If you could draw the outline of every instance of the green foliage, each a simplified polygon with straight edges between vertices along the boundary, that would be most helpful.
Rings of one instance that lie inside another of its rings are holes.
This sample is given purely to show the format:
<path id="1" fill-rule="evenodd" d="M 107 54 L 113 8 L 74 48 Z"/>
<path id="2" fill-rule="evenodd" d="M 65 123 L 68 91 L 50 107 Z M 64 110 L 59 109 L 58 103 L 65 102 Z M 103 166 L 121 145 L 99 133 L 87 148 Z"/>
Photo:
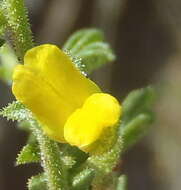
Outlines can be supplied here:
<path id="1" fill-rule="evenodd" d="M 31 177 L 28 181 L 28 190 L 48 190 L 48 187 L 47 187 L 45 174 L 43 173 L 44 174 L 40 174 L 36 176 Z"/>
<path id="2" fill-rule="evenodd" d="M 73 180 L 72 184 L 73 190 L 89 190 L 90 188 L 91 183 L 94 177 L 94 171 L 95 170 L 91 169 L 86 168 L 86 169 L 82 171 L 75 176 L 74 175 L 72 182 Z"/>
<path id="3" fill-rule="evenodd" d="M 144 88 L 137 90 L 132 91 L 127 97 L 124 101 L 123 104 L 123 121 L 126 122 L 130 120 L 130 118 L 132 118 L 138 114 L 141 113 L 145 112 L 150 111 L 150 107 L 151 107 L 155 98 L 155 92 L 153 88 L 151 87 L 146 87 L 148 88 Z"/>
<path id="4" fill-rule="evenodd" d="M 2 7 L 2 3 L 0 0 L 0 37 L 4 37 L 5 31 L 7 24 L 5 17 L 3 13 Z"/>
<path id="5" fill-rule="evenodd" d="M 100 30 L 94 29 L 84 29 L 80 30 L 76 32 L 71 36 L 69 38 L 65 44 L 64 45 L 64 49 L 71 50 L 73 54 L 74 53 L 75 53 L 79 51 L 83 48 L 85 47 L 85 45 L 95 42 L 99 41 L 103 41 L 104 37 L 103 38 L 103 34 Z"/>
<path id="6" fill-rule="evenodd" d="M 155 97 L 155 92 L 153 88 L 152 87 L 149 87 L 138 90 L 136 90 L 130 93 L 123 103 L 123 112 L 122 121 L 120 129 L 123 137 L 124 143 L 124 150 L 128 149 L 128 148 L 136 143 L 141 137 L 145 135 L 149 128 L 149 124 L 153 121 L 153 114 L 151 110 Z"/>
<path id="7" fill-rule="evenodd" d="M 145 133 L 148 129 L 148 124 L 153 120 L 153 116 L 151 111 L 151 107 L 153 103 L 154 97 L 154 91 L 152 87 L 148 87 L 143 89 L 134 91 L 130 93 L 123 103 L 123 113 L 122 120 L 121 124 L 118 129 L 118 137 L 116 142 L 113 147 L 109 150 L 99 155 L 93 155 L 88 157 L 84 152 L 85 156 L 83 160 L 79 160 L 82 155 L 78 152 L 82 152 L 79 150 L 77 153 L 77 148 L 66 145 L 61 145 L 59 148 L 57 143 L 52 141 L 46 136 L 42 132 L 37 122 L 33 120 L 32 116 L 30 111 L 25 108 L 20 102 L 14 102 L 10 104 L 0 112 L 1 115 L 5 116 L 9 119 L 21 121 L 29 121 L 34 135 L 39 143 L 39 148 L 35 149 L 29 144 L 24 147 L 22 151 L 18 157 L 17 164 L 27 163 L 40 160 L 39 155 L 39 150 L 40 148 L 42 162 L 48 182 L 48 188 L 53 189 L 58 188 L 60 184 L 67 188 L 68 184 L 66 184 L 68 180 L 67 177 L 69 168 L 75 169 L 78 171 L 75 177 L 73 177 L 72 185 L 75 189 L 88 188 L 92 180 L 94 185 L 101 183 L 105 176 L 111 173 L 113 169 L 116 165 L 119 159 L 122 148 L 125 150 L 138 141 Z M 76 169 L 79 168 L 80 164 L 84 165 L 80 167 L 80 171 Z M 79 164 L 75 168 L 73 166 Z M 50 162 L 46 162 L 47 159 Z M 87 187 L 84 185 L 87 184 Z"/>
<path id="8" fill-rule="evenodd" d="M 24 105 L 17 101 L 14 101 L 6 107 L 4 108 L 0 111 L 0 115 L 7 118 L 9 120 L 18 121 L 22 124 L 24 122 L 30 122 L 32 119 L 32 115 L 30 111 L 26 109 Z M 17 165 L 40 161 L 40 152 L 39 147 L 37 143 L 33 134 L 31 134 L 28 140 L 28 144 L 24 146 L 20 153 L 18 155 L 16 162 Z M 29 125 L 30 127 L 30 124 Z"/>
<path id="9" fill-rule="evenodd" d="M 93 183 L 95 185 L 100 184 L 102 183 L 105 176 L 111 173 L 113 169 L 116 165 L 117 164 L 120 157 L 120 154 L 122 150 L 123 144 L 121 135 L 120 137 L 119 135 L 116 142 L 111 149 L 99 155 L 93 155 L 89 157 L 85 163 L 85 167 L 87 167 L 91 168 L 95 170 L 95 177 Z"/>
<path id="10" fill-rule="evenodd" d="M 10 28 L 11 36 L 13 43 L 13 47 L 14 45 L 17 54 L 20 59 L 22 59 L 24 55 L 27 50 L 33 47 L 32 36 L 32 35 L 29 22 L 28 23 L 27 10 L 24 5 L 24 0 L 2 0 L 2 4 L 3 8 L 2 8 L 4 17 L 7 21 L 8 28 Z"/>
<path id="11" fill-rule="evenodd" d="M 117 140 L 117 141 L 113 147 L 111 149 L 104 153 L 100 155 L 94 155 L 90 156 L 87 160 L 87 164 L 91 167 L 95 169 L 96 169 L 96 171 L 102 175 L 105 175 L 111 172 L 113 168 L 116 164 L 119 158 L 122 146 L 122 140 L 120 136 Z"/>
<path id="12" fill-rule="evenodd" d="M 125 175 L 121 175 L 118 179 L 117 182 L 117 186 L 116 190 L 126 190 L 127 188 L 127 177 Z"/>
<path id="13" fill-rule="evenodd" d="M 39 124 L 34 120 L 30 111 L 23 106 L 20 102 L 16 101 L 11 104 L 10 104 L 0 112 L 0 116 L 1 115 L 8 118 L 6 119 L 10 119 L 20 121 L 27 121 L 30 123 L 31 129 L 39 144 L 39 148 L 41 152 L 41 163 L 44 169 L 47 180 L 49 190 L 66 189 L 64 190 L 68 189 L 68 180 L 66 179 L 67 173 L 66 171 L 67 167 L 65 163 L 69 163 L 73 164 L 70 162 L 70 158 L 64 157 L 62 160 L 61 155 L 64 154 L 60 152 L 59 148 L 57 143 L 51 140 L 45 135 L 43 133 L 41 129 Z M 32 153 L 29 149 L 25 148 L 26 151 L 23 151 L 27 154 L 22 154 L 25 158 L 31 158 L 29 157 L 28 157 L 28 153 Z M 32 154 L 31 157 L 33 156 Z"/>
<path id="14" fill-rule="evenodd" d="M 68 189 L 71 182 L 73 190 L 84 189 L 88 189 L 92 183 L 95 186 L 102 183 L 104 178 L 111 173 L 118 162 L 122 149 L 127 150 L 130 146 L 134 144 L 144 135 L 148 128 L 148 125 L 153 119 L 151 108 L 154 98 L 154 91 L 152 87 L 148 87 L 143 89 L 134 91 L 130 93 L 123 103 L 123 113 L 122 122 L 118 129 L 118 136 L 116 142 L 111 149 L 101 154 L 89 156 L 76 148 L 69 145 L 65 145 L 56 143 L 43 134 L 40 125 L 34 120 L 30 111 L 23 106 L 20 102 L 16 101 L 1 110 L 0 114 L 10 119 L 19 121 L 20 122 L 24 121 L 30 128 L 33 133 L 32 141 L 30 140 L 28 144 L 24 147 L 18 156 L 17 161 L 17 165 L 33 162 L 40 162 L 44 169 L 48 187 L 50 190 L 63 189 Z M 38 184 L 38 178 L 31 178 L 31 187 L 37 188 L 41 185 L 46 185 L 42 183 Z M 118 181 L 118 185 L 117 189 L 123 189 L 124 185 L 122 177 Z M 72 179 L 72 183 L 70 180 L 71 171 L 75 175 Z"/>
<path id="15" fill-rule="evenodd" d="M 61 156 L 63 160 L 64 160 L 63 158 L 66 157 L 64 158 L 68 157 L 70 161 L 71 159 L 72 165 L 67 165 L 70 170 L 71 168 L 70 173 L 72 172 L 72 174 L 77 167 L 78 167 L 87 160 L 88 156 L 88 154 L 87 154 L 76 147 L 74 146 L 72 146 L 68 144 L 59 144 L 60 149 L 63 154 Z"/>
<path id="16" fill-rule="evenodd" d="M 32 115 L 30 111 L 27 109 L 26 109 L 24 105 L 17 101 L 12 102 L 14 103 L 8 104 L 8 106 L 4 108 L 0 111 L 0 115 L 2 115 L 2 116 L 7 118 L 9 120 L 22 122 L 20 121 L 30 121 L 32 119 Z"/>
<path id="17" fill-rule="evenodd" d="M 57 190 L 59 189 L 66 190 L 70 189 L 68 188 L 67 169 L 64 163 L 61 158 L 61 154 L 57 143 L 56 142 L 51 140 L 45 135 L 43 133 L 39 125 L 36 121 L 33 121 L 32 124 L 32 131 L 35 136 L 37 139 L 41 153 L 41 163 L 44 169 L 48 187 L 49 190 Z"/>
<path id="18" fill-rule="evenodd" d="M 18 155 L 16 162 L 16 165 L 25 164 L 35 162 L 35 163 L 40 161 L 40 152 L 39 147 L 37 143 L 33 143 L 25 145 L 21 151 Z"/>
<path id="19" fill-rule="evenodd" d="M 81 58 L 80 63 L 81 61 L 82 68 L 81 66 L 81 71 L 83 67 L 84 71 L 84 72 L 89 73 L 98 68 L 106 63 L 114 61 L 115 57 L 108 43 L 104 42 L 104 38 L 103 34 L 100 30 L 94 29 L 83 29 L 75 33 L 68 39 L 63 48 L 69 51 L 71 56 L 77 58 Z"/>
<path id="20" fill-rule="evenodd" d="M 8 44 L 4 44 L 1 48 L 0 46 L 0 63 L 1 61 L 0 68 L 0 79 L 1 79 L 7 83 L 7 84 L 11 84 L 12 78 L 12 76 L 14 68 L 18 63 L 17 56 L 16 58 L 15 54 Z"/>
<path id="21" fill-rule="evenodd" d="M 150 124 L 152 121 L 153 120 L 152 115 L 148 114 L 140 114 L 137 116 L 128 123 L 123 130 L 124 148 L 124 150 L 126 150 L 138 142 L 146 133 L 147 135 L 148 129 L 151 127 L 147 124 Z"/>

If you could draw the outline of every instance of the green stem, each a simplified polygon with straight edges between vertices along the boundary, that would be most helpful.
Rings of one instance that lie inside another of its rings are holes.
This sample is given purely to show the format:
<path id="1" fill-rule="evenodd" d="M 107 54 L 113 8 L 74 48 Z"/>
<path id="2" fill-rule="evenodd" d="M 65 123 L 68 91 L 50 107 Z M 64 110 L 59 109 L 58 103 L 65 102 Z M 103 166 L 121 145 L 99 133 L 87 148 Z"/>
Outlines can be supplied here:
<path id="1" fill-rule="evenodd" d="M 7 23 L 11 33 L 12 33 L 12 42 L 18 57 L 22 60 L 26 51 L 31 48 L 33 47 L 32 33 L 30 27 L 29 20 L 28 22 L 27 10 L 24 4 L 24 0 L 3 0 L 3 12 L 5 16 L 8 23 Z"/>
<path id="2" fill-rule="evenodd" d="M 58 146 L 57 143 L 51 140 L 45 135 L 43 133 L 39 125 L 34 121 L 31 126 L 32 126 L 32 130 L 37 139 L 38 140 L 41 152 L 42 167 L 44 168 L 45 173 L 47 180 L 47 184 L 49 188 L 49 190 L 69 190 L 67 178 L 67 173 L 66 168 L 61 159 L 60 151 Z"/>

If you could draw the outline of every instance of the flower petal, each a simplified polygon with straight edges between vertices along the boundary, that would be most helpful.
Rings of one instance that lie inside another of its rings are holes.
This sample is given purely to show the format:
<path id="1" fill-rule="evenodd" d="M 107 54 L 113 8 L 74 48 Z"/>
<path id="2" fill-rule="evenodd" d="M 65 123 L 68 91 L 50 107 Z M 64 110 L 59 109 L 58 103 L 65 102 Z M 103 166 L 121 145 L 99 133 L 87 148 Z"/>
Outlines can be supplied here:
<path id="1" fill-rule="evenodd" d="M 30 50 L 26 53 L 24 61 L 26 65 L 18 65 L 15 69 L 13 76 L 13 92 L 17 99 L 20 101 L 30 109 L 38 120 L 43 124 L 44 130 L 52 139 L 57 140 L 61 142 L 65 142 L 63 135 L 63 128 L 66 121 L 69 116 L 78 108 L 82 106 L 86 98 L 92 94 L 101 90 L 91 81 L 83 76 L 75 67 L 72 63 L 68 56 L 65 54 L 54 45 L 43 45 L 34 48 Z"/>
<path id="2" fill-rule="evenodd" d="M 121 113 L 121 106 L 120 106 L 118 101 L 112 96 L 108 94 L 102 93 L 95 93 L 88 98 L 81 109 L 77 109 L 68 119 L 65 125 L 64 130 L 64 136 L 67 142 L 68 142 L 72 145 L 73 145 L 77 146 L 83 150 L 87 149 L 87 146 L 91 144 L 100 138 L 101 135 L 105 128 L 114 126 L 118 121 Z"/>
<path id="3" fill-rule="evenodd" d="M 32 69 L 37 72 L 37 74 L 41 75 L 44 80 L 48 81 L 57 92 L 62 100 L 69 102 L 74 108 L 81 107 L 85 100 L 93 93 L 100 92 L 99 87 L 94 83 L 83 75 L 81 73 L 75 66 L 67 55 L 56 46 L 54 45 L 47 44 L 38 46 L 28 51 L 25 56 L 24 59 L 25 66 Z"/>

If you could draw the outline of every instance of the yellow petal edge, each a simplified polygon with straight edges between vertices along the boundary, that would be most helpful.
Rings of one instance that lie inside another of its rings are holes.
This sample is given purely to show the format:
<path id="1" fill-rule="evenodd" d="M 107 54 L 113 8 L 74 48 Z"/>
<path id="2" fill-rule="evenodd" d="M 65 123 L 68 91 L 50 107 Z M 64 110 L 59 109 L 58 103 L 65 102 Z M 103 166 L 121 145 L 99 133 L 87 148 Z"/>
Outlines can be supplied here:
<path id="1" fill-rule="evenodd" d="M 78 146 L 80 149 L 85 150 L 85 146 L 86 147 L 94 142 L 100 138 L 105 128 L 114 126 L 118 121 L 120 117 L 121 113 L 121 107 L 118 101 L 112 96 L 108 94 L 104 93 L 96 93 L 87 98 L 87 99 L 82 107 L 83 108 L 78 109 L 70 116 L 65 124 L 64 131 L 64 136 L 67 142 L 68 142 L 72 145 Z"/>

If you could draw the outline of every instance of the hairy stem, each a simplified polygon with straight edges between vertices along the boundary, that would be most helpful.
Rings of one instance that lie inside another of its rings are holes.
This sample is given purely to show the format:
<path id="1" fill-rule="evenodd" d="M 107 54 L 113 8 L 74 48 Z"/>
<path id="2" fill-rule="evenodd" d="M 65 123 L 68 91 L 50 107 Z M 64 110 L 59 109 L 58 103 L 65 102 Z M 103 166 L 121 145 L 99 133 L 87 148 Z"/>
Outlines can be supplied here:
<path id="1" fill-rule="evenodd" d="M 24 4 L 24 0 L 3 0 L 2 4 L 3 8 L 2 10 L 7 21 L 8 28 L 10 29 L 10 33 L 12 40 L 12 42 L 18 57 L 22 60 L 26 51 L 31 48 L 33 47 L 32 33 L 30 27 L 30 23 L 29 25 L 27 10 Z"/>
<path id="2" fill-rule="evenodd" d="M 38 141 L 40 147 L 41 153 L 42 166 L 44 169 L 47 180 L 47 184 L 49 188 L 49 190 L 67 190 L 69 189 L 68 185 L 67 176 L 67 172 L 65 166 L 62 161 L 61 158 L 60 151 L 58 146 L 57 143 L 51 140 L 45 135 L 43 133 L 39 125 L 34 121 L 32 124 L 32 130 Z"/>

